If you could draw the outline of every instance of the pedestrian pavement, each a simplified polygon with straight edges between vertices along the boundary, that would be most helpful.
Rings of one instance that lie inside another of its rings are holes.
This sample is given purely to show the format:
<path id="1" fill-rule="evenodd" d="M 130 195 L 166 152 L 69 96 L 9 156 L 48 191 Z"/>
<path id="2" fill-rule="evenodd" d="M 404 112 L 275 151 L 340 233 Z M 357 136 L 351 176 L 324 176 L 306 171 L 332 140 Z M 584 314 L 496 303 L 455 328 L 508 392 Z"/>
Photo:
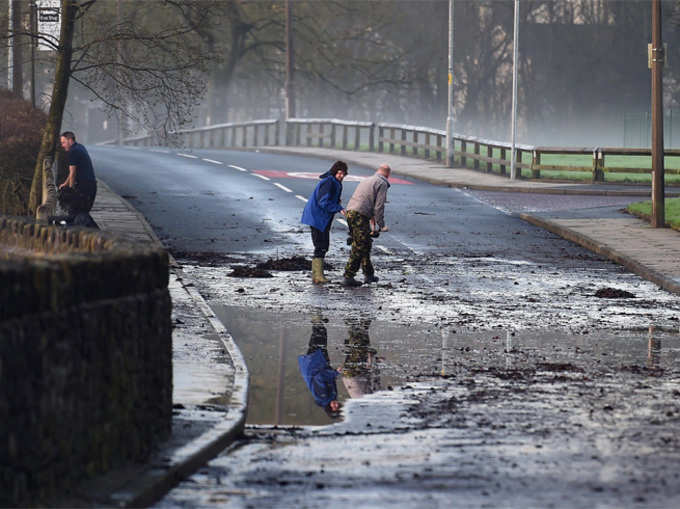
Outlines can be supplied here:
<path id="1" fill-rule="evenodd" d="M 169 289 L 173 304 L 173 433 L 171 439 L 162 444 L 147 463 L 117 470 L 85 484 L 74 497 L 54 505 L 71 506 L 147 506 L 160 498 L 178 482 L 216 455 L 243 432 L 247 409 L 248 373 L 243 357 L 229 333 L 217 318 L 180 266 L 171 257 Z M 605 206 L 574 212 L 521 213 L 519 217 L 612 260 L 670 292 L 680 294 L 680 232 L 667 228 L 653 228 L 645 221 Z M 388 154 L 356 152 L 312 147 L 256 147 L 249 150 L 309 156 L 375 168 L 382 163 L 390 164 L 394 174 L 417 178 L 439 185 L 481 190 L 557 194 L 620 195 L 645 198 L 650 196 L 650 188 L 644 186 L 596 185 L 508 179 L 498 175 L 466 169 L 448 168 L 437 162 Z M 132 205 L 100 181 L 97 197 L 91 214 L 101 229 L 139 241 L 161 243 L 147 221 Z M 669 195 L 680 194 L 680 189 L 667 189 Z"/>

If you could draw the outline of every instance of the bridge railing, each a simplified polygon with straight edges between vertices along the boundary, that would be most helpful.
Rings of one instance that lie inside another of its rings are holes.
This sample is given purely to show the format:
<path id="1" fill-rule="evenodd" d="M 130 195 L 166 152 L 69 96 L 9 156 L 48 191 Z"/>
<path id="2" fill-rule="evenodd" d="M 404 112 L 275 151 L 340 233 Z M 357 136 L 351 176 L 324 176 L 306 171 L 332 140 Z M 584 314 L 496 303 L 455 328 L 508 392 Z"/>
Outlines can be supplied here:
<path id="1" fill-rule="evenodd" d="M 346 150 L 380 152 L 429 159 L 440 162 L 446 160 L 446 131 L 420 126 L 389 123 L 380 123 L 318 118 L 293 118 L 285 120 L 271 119 L 221 124 L 178 131 L 172 135 L 184 146 L 196 148 L 240 148 L 281 145 L 334 148 Z M 651 148 L 581 147 L 556 147 L 515 144 L 516 166 L 519 177 L 540 178 L 548 172 L 551 177 L 567 172 L 587 173 L 594 182 L 604 181 L 607 173 L 651 174 Z M 454 133 L 454 159 L 457 166 L 508 176 L 512 160 L 512 147 L 510 143 Z M 665 173 L 680 175 L 680 149 L 667 149 L 664 156 L 675 159 L 675 164 L 667 165 Z M 149 146 L 155 142 L 151 136 L 137 136 L 124 139 L 124 145 Z"/>

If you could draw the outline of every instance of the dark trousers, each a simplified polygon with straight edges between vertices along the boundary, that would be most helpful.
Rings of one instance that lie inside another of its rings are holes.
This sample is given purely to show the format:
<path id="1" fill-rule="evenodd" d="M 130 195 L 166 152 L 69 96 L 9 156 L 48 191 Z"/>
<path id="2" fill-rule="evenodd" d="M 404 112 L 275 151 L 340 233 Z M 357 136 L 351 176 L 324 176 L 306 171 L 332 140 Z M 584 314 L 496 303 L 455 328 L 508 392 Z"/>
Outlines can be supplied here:
<path id="1" fill-rule="evenodd" d="M 314 258 L 324 258 L 326 253 L 329 249 L 330 237 L 330 230 L 332 222 L 330 220 L 328 227 L 322 231 L 310 226 L 311 232 L 312 240 L 314 247 Z"/>

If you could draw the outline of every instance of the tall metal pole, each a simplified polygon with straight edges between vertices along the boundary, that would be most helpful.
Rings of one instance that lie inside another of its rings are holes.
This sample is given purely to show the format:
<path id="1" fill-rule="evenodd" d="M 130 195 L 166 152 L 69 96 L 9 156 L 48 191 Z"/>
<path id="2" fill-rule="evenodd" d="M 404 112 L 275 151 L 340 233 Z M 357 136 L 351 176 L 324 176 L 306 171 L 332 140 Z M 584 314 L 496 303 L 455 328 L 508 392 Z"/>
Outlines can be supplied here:
<path id="1" fill-rule="evenodd" d="M 512 90 L 511 136 L 511 170 L 510 175 L 511 179 L 517 179 L 516 154 L 516 142 L 517 120 L 517 85 L 518 63 L 518 36 L 519 14 L 519 0 L 514 0 L 514 18 L 513 41 L 513 67 Z"/>
<path id="2" fill-rule="evenodd" d="M 118 108 L 116 112 L 117 118 L 117 131 L 116 136 L 118 145 L 123 145 L 124 134 L 123 131 L 123 116 L 121 110 L 123 104 L 122 97 L 120 90 L 121 85 L 120 80 L 121 80 L 120 73 L 121 75 L 120 67 L 122 60 L 121 53 L 122 49 L 120 35 L 117 39 L 116 48 L 116 61 L 118 65 L 115 72 L 118 77 L 117 91 L 116 95 L 118 100 Z M 120 33 L 121 28 L 121 0 L 117 0 L 116 11 L 116 16 L 117 26 L 116 30 Z"/>
<path id="3" fill-rule="evenodd" d="M 23 87 L 24 83 L 23 76 L 23 66 L 24 62 L 23 47 L 23 42 L 26 36 L 19 36 L 20 33 L 24 32 L 23 13 L 23 6 L 21 0 L 10 0 L 13 5 L 12 10 L 12 20 L 11 18 L 13 37 L 12 35 L 13 60 L 12 67 L 13 79 L 12 87 L 16 95 L 23 98 Z"/>
<path id="4" fill-rule="evenodd" d="M 36 37 L 37 33 L 37 6 L 35 0 L 33 0 L 30 5 L 30 31 L 32 35 L 30 44 L 31 52 L 31 86 L 30 90 L 32 106 L 36 108 L 36 51 L 37 41 Z"/>
<path id="5" fill-rule="evenodd" d="M 448 36 L 448 109 L 446 125 L 446 133 L 447 161 L 448 167 L 454 167 L 454 162 L 455 141 L 454 136 L 454 91 L 453 87 L 454 75 L 453 59 L 454 37 L 454 0 L 449 0 L 449 13 Z"/>
<path id="6" fill-rule="evenodd" d="M 8 56 L 7 79 L 7 86 L 8 90 L 13 90 L 13 55 L 14 35 L 12 31 L 13 27 L 12 21 L 13 19 L 13 0 L 8 0 L 8 39 L 7 43 L 8 47 Z"/>
<path id="7" fill-rule="evenodd" d="M 294 53 L 292 29 L 292 9 L 290 0 L 286 0 L 286 17 L 285 21 L 286 39 L 286 82 L 285 86 L 286 106 L 286 119 L 293 118 L 296 116 L 295 107 L 294 77 Z"/>
<path id="8" fill-rule="evenodd" d="M 652 170 L 653 174 L 652 183 L 652 214 L 651 223 L 653 227 L 665 227 L 664 181 L 664 155 L 663 132 L 663 67 L 665 58 L 662 40 L 661 13 L 661 0 L 652 0 L 652 34 L 651 57 L 652 93 Z"/>

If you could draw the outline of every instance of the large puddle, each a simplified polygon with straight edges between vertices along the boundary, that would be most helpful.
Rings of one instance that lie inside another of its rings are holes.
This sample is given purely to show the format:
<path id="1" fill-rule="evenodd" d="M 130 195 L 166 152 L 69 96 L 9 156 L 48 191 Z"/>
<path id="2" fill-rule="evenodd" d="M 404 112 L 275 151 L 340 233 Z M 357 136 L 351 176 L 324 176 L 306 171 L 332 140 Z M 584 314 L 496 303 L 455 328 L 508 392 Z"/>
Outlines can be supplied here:
<path id="1" fill-rule="evenodd" d="M 629 375 L 655 377 L 667 370 L 677 370 L 680 354 L 680 336 L 675 332 L 656 330 L 652 327 L 643 331 L 588 331 L 577 334 L 561 330 L 469 331 L 427 324 L 407 326 L 369 316 L 345 319 L 337 313 L 311 309 L 305 313 L 279 313 L 257 309 L 212 304 L 212 308 L 232 335 L 245 357 L 250 373 L 248 424 L 321 425 L 333 422 L 332 414 L 316 403 L 299 367 L 298 357 L 311 355 L 339 372 L 336 382 L 339 403 L 379 390 L 387 390 L 433 376 L 454 377 L 477 372 L 519 379 L 548 371 L 555 377 L 578 375 L 583 382 L 590 376 L 615 377 Z"/>

